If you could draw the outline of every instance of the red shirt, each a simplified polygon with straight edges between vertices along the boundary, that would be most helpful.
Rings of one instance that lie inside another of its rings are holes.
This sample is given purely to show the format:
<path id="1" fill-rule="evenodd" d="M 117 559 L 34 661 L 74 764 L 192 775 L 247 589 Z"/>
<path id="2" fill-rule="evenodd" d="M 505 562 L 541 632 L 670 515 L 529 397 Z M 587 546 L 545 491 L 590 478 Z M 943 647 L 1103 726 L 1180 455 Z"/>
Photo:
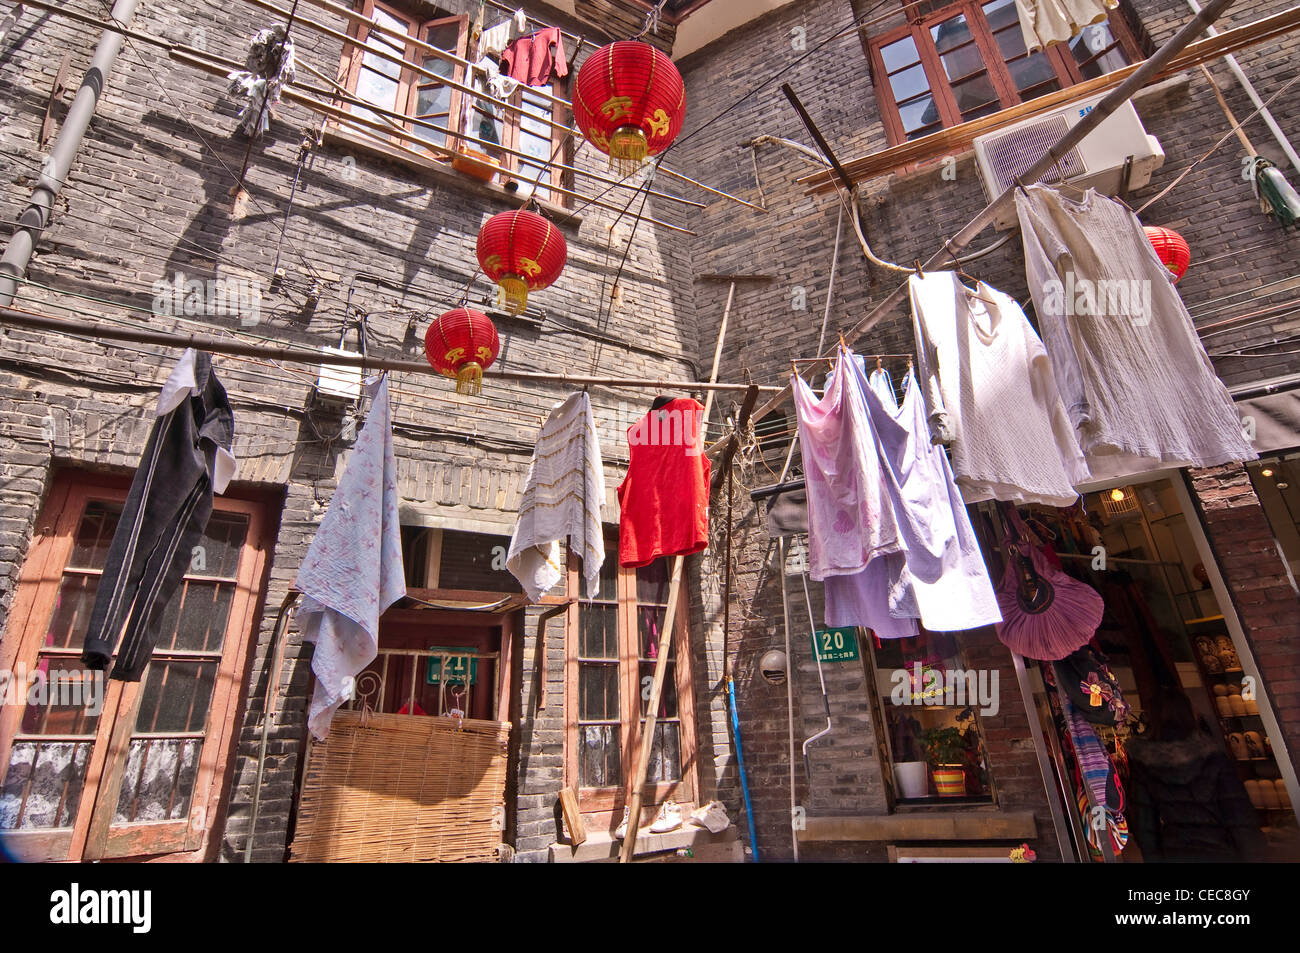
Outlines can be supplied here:
<path id="1" fill-rule="evenodd" d="M 645 566 L 660 556 L 686 555 L 707 549 L 710 460 L 704 455 L 701 422 L 703 407 L 691 398 L 680 398 L 650 412 L 627 431 L 630 457 L 628 473 L 618 489 L 620 508 L 619 564 L 625 567 Z"/>
<path id="2" fill-rule="evenodd" d="M 501 71 L 518 81 L 534 87 L 548 85 L 553 71 L 558 78 L 566 77 L 568 70 L 562 35 L 558 28 L 548 28 L 528 36 L 517 39 L 501 54 Z"/>

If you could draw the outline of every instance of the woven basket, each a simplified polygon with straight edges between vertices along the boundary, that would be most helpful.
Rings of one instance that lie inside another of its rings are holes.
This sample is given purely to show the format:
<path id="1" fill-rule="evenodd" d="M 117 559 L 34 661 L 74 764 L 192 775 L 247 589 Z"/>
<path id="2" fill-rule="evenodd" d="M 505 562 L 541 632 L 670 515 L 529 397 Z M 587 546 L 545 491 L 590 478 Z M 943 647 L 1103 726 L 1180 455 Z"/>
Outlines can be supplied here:
<path id="1" fill-rule="evenodd" d="M 456 862 L 492 860 L 502 840 L 509 723 L 465 719 L 460 723 L 445 717 L 374 714 L 364 715 L 342 710 L 335 715 L 326 742 L 312 744 L 289 859 L 296 862 Z"/>

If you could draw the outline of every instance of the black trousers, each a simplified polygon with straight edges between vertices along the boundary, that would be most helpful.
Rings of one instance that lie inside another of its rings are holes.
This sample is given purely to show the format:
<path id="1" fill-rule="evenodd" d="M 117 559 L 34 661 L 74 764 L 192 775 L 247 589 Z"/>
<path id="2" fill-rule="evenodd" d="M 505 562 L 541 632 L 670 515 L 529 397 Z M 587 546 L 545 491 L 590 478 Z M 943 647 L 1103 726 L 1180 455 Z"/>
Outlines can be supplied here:
<path id="1" fill-rule="evenodd" d="M 81 659 L 90 669 L 106 669 L 120 632 L 123 640 L 109 677 L 138 682 L 149 661 L 158 636 L 158 619 L 190 565 L 193 550 L 202 537 L 213 508 L 213 472 L 218 445 L 228 449 L 233 439 L 233 416 L 226 393 L 212 369 L 209 354 L 195 355 L 195 379 L 200 391 L 155 422 L 112 540 L 96 594 Z"/>

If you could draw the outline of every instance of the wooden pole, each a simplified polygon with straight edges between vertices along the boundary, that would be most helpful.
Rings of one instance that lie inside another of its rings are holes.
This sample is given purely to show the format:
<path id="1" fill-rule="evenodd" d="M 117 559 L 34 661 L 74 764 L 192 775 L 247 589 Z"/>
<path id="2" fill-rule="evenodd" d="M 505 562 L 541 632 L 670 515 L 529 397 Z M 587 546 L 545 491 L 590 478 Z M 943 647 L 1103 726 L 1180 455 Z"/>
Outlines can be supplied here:
<path id="1" fill-rule="evenodd" d="M 1236 0 L 1210 0 L 1201 11 L 1102 100 L 1021 176 L 1021 182 L 1035 182 L 1138 91 L 1197 36 L 1216 20 Z M 1003 206 L 1012 201 L 1016 186 L 1002 193 L 956 234 L 953 239 L 923 262 L 922 269 L 937 269 L 951 264 L 952 258 L 966 248 L 976 236 L 992 223 Z M 862 320 L 843 336 L 845 343 L 851 346 L 857 338 L 880 322 L 891 309 L 905 300 L 909 285 L 904 281 Z M 790 395 L 788 384 L 778 395 L 770 400 L 754 414 L 760 419 L 780 407 Z"/>
<path id="2" fill-rule="evenodd" d="M 275 348 L 245 343 L 229 338 L 80 323 L 7 308 L 0 308 L 0 324 L 105 340 L 149 344 L 172 348 L 192 347 L 212 353 L 245 356 L 315 365 L 323 364 L 434 375 L 441 375 L 426 362 L 388 359 L 358 354 L 327 353 L 307 348 Z M 685 390 L 748 391 L 752 385 L 674 380 L 654 380 L 612 377 L 596 377 L 497 370 L 489 370 L 484 373 L 485 378 L 539 383 Z"/>
<path id="3" fill-rule="evenodd" d="M 629 799 L 628 822 L 620 853 L 620 863 L 630 862 L 634 855 L 641 814 L 646 775 L 657 722 L 659 705 L 678 612 L 685 556 L 677 555 L 673 559 L 668 599 L 662 632 L 657 649 L 655 671 L 648 699 L 644 725 L 641 732 Z M 732 279 L 719 329 L 710 378 L 711 383 L 717 381 L 730 312 L 734 301 L 736 282 Z M 697 439 L 702 446 L 714 397 L 714 390 L 708 390 Z"/>

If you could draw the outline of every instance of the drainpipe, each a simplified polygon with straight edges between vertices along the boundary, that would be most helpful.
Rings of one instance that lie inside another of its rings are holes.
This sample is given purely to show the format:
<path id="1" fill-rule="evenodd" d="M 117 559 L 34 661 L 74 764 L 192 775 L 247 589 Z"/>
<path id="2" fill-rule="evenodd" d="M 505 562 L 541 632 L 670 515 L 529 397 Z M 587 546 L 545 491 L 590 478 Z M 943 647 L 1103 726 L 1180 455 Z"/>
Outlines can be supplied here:
<path id="1" fill-rule="evenodd" d="M 1296 171 L 1300 174 L 1300 158 L 1287 136 L 1280 127 L 1233 54 L 1226 54 L 1223 59 L 1254 105 L 1259 110 L 1260 115 Z M 1201 5 L 1195 0 L 1187 0 L 1189 8 L 1196 14 L 1201 13 Z M 1213 26 L 1207 26 L 1205 30 L 1206 35 L 1211 37 L 1219 35 L 1219 31 Z"/>
<path id="2" fill-rule="evenodd" d="M 36 244 L 51 219 L 54 201 L 62 188 L 97 106 L 124 40 L 122 33 L 109 28 L 102 33 L 91 61 L 49 155 L 29 203 L 19 217 L 19 223 L 0 260 L 0 308 L 12 305 L 20 280 L 24 277 Z M 120 28 L 128 26 L 136 10 L 138 0 L 117 0 L 110 16 Z"/>

